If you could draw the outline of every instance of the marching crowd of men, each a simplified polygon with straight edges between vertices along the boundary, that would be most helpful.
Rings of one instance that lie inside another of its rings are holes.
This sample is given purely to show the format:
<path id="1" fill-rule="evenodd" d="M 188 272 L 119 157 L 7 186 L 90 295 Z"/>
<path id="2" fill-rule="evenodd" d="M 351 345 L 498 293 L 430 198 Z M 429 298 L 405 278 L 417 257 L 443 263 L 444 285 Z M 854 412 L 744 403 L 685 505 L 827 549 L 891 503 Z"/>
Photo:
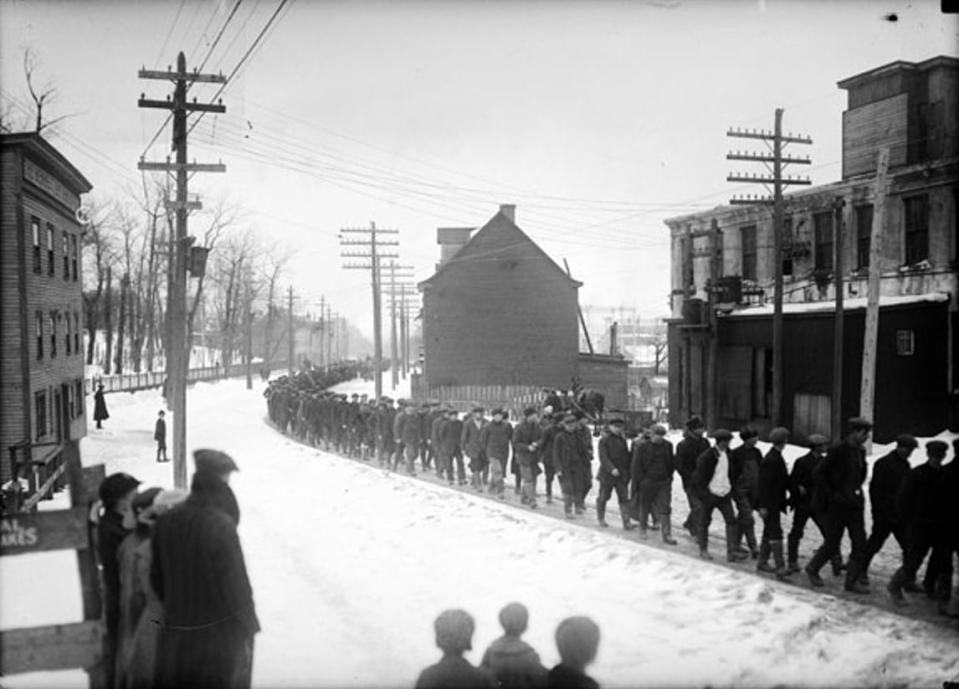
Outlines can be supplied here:
<path id="1" fill-rule="evenodd" d="M 757 560 L 757 571 L 775 574 L 781 581 L 803 570 L 814 588 L 825 586 L 819 572 L 829 562 L 836 577 L 845 572 L 845 590 L 856 593 L 869 593 L 869 564 L 891 534 L 902 549 L 902 563 L 886 587 L 896 604 L 906 604 L 903 592 L 928 594 L 946 615 L 952 589 L 953 559 L 959 551 L 959 461 L 944 462 L 950 446 L 936 439 L 925 443 L 926 462 L 912 468 L 909 458 L 919 445 L 912 435 L 899 435 L 894 449 L 875 463 L 868 488 L 872 514 L 872 533 L 866 538 L 864 485 L 868 474 L 865 445 L 873 428 L 867 419 L 850 419 L 846 436 L 837 444 L 816 433 L 807 439 L 809 451 L 788 467 L 783 454 L 791 431 L 778 426 L 767 435 L 771 447 L 765 454 L 758 448 L 759 432 L 749 425 L 739 430 L 739 445 L 731 447 L 735 434 L 722 428 L 711 432 L 711 444 L 701 417 L 687 420 L 682 440 L 674 447 L 659 424 L 627 438 L 624 418 L 608 418 L 596 444 L 588 416 L 577 411 L 527 407 L 514 426 L 506 409 L 475 407 L 465 416 L 435 400 L 423 403 L 329 392 L 326 388 L 349 377 L 349 369 L 272 380 L 266 392 L 270 419 L 282 430 L 318 447 L 412 474 L 433 470 L 448 482 L 506 499 L 506 478 L 509 473 L 523 505 L 536 509 L 538 475 L 544 474 L 546 503 L 552 503 L 554 481 L 559 483 L 565 516 L 572 520 L 586 513 L 586 498 L 593 486 L 594 453 L 598 460 L 596 518 L 606 528 L 606 506 L 615 492 L 623 527 L 646 539 L 650 530 L 659 530 L 663 543 L 676 546 L 670 523 L 673 478 L 678 473 L 690 510 L 683 526 L 698 544 L 700 557 L 711 560 L 708 535 L 714 511 L 720 512 L 724 522 L 728 561 Z M 799 545 L 811 520 L 824 539 L 804 568 L 799 567 Z M 845 563 L 839 547 L 846 532 L 852 547 Z M 921 588 L 915 578 L 927 555 L 929 560 Z M 792 511 L 791 529 L 786 535 L 781 518 Z M 763 525 L 759 540 L 756 535 L 756 515 Z M 959 454 L 959 439 L 955 440 L 953 454 Z"/>

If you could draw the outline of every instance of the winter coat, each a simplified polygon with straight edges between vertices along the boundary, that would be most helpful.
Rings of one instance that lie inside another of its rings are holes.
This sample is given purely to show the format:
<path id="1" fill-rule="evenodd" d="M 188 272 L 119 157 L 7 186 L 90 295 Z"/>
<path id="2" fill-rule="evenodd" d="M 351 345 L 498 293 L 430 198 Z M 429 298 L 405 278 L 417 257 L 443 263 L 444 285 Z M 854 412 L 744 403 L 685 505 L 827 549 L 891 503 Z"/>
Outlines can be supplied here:
<path id="1" fill-rule="evenodd" d="M 873 467 L 871 480 L 869 486 L 869 492 L 874 522 L 881 519 L 897 523 L 896 499 L 911 469 L 908 459 L 903 459 L 895 449 L 875 462 Z"/>
<path id="2" fill-rule="evenodd" d="M 561 663 L 552 668 L 548 673 L 546 687 L 548 689 L 599 689 L 599 684 L 594 680 L 581 671 L 565 664 Z"/>
<path id="3" fill-rule="evenodd" d="M 683 480 L 684 488 L 691 482 L 695 472 L 698 457 L 711 447 L 709 441 L 704 437 L 685 431 L 684 437 L 677 446 L 675 452 L 675 461 L 676 469 Z"/>
<path id="4" fill-rule="evenodd" d="M 770 513 L 785 512 L 788 504 L 788 493 L 789 477 L 784 459 L 780 451 L 773 446 L 767 453 L 760 464 L 757 485 L 757 501 L 753 506 L 767 509 Z"/>
<path id="5" fill-rule="evenodd" d="M 481 420 L 479 424 L 472 418 L 463 421 L 463 429 L 460 442 L 461 448 L 465 455 L 473 459 L 480 459 L 483 455 L 483 449 L 480 438 L 481 438 L 482 430 L 488 423 L 485 419 Z"/>
<path id="6" fill-rule="evenodd" d="M 557 473 L 570 474 L 577 466 L 581 464 L 578 443 L 577 439 L 574 433 L 562 428 L 556 435 L 554 439 L 553 446 L 554 463 Z"/>
<path id="7" fill-rule="evenodd" d="M 574 429 L 574 433 L 578 441 L 581 458 L 585 465 L 589 466 L 592 460 L 593 456 L 592 434 L 589 428 L 581 425 L 579 425 Z"/>
<path id="8" fill-rule="evenodd" d="M 403 443 L 406 447 L 419 448 L 421 436 L 421 418 L 419 414 L 405 412 L 398 416 L 394 428 L 398 425 L 399 433 L 397 437 L 399 442 Z"/>
<path id="9" fill-rule="evenodd" d="M 927 462 L 910 470 L 904 482 L 896 502 L 897 514 L 903 523 L 915 527 L 938 529 L 946 527 L 949 512 L 957 496 L 947 493 L 949 475 L 945 472 L 943 467 L 936 469 Z"/>
<path id="10" fill-rule="evenodd" d="M 524 421 L 516 425 L 513 431 L 512 443 L 514 458 L 521 466 L 527 466 L 536 467 L 539 462 L 540 446 L 542 439 L 542 433 L 539 423 Z M 530 449 L 530 444 L 534 441 L 537 445 L 536 449 Z"/>
<path id="11" fill-rule="evenodd" d="M 541 422 L 542 442 L 541 447 L 541 456 L 544 466 L 548 471 L 552 471 L 554 467 L 553 444 L 555 437 L 559 430 L 556 423 L 551 419 L 543 419 Z"/>
<path id="12" fill-rule="evenodd" d="M 438 415 L 431 421 L 430 439 L 431 444 L 435 451 L 439 450 L 441 443 L 441 437 L 445 426 L 448 422 L 448 419 L 443 415 Z"/>
<path id="13" fill-rule="evenodd" d="M 120 612 L 115 682 L 118 689 L 135 689 L 153 687 L 160 625 L 163 620 L 163 606 L 150 584 L 151 542 L 148 534 L 134 533 L 127 537 L 121 545 L 118 554 L 121 584 Z"/>
<path id="14" fill-rule="evenodd" d="M 537 653 L 531 646 L 517 637 L 504 635 L 493 642 L 486 651 L 479 666 L 493 676 L 498 686 L 503 689 L 541 689 L 545 684 L 547 671 L 543 666 Z"/>
<path id="15" fill-rule="evenodd" d="M 121 544 L 131 531 L 123 527 L 123 516 L 113 511 L 108 511 L 100 519 L 97 525 L 97 548 L 99 562 L 102 568 L 102 577 L 104 593 L 104 610 L 107 631 L 114 639 L 117 631 L 119 611 L 120 582 L 118 552 Z"/>
<path id="16" fill-rule="evenodd" d="M 598 444 L 599 459 L 600 467 L 598 473 L 598 477 L 601 482 L 615 483 L 617 482 L 628 483 L 630 475 L 630 454 L 626 440 L 622 435 L 607 433 L 602 436 Z M 612 474 L 613 469 L 618 471 L 618 477 Z"/>
<path id="17" fill-rule="evenodd" d="M 813 499 L 814 481 L 813 476 L 814 470 L 822 458 L 814 450 L 795 460 L 789 478 L 790 504 L 795 509 L 803 507 L 810 508 Z"/>
<path id="18" fill-rule="evenodd" d="M 748 499 L 751 505 L 756 505 L 758 498 L 758 483 L 760 466 L 763 459 L 761 451 L 754 446 L 750 447 L 744 444 L 729 452 L 729 459 L 733 467 L 734 485 L 734 494 Z"/>
<path id="19" fill-rule="evenodd" d="M 254 607 L 253 597 L 237 532 L 239 508 L 231 488 L 218 477 L 199 472 L 193 476 L 190 497 L 157 520 L 152 541 L 151 583 L 164 607 L 164 624 L 159 634 L 157 685 L 164 687 L 208 687 L 249 686 L 252 638 L 260 629 Z"/>
<path id="20" fill-rule="evenodd" d="M 506 420 L 501 421 L 492 421 L 484 426 L 480 434 L 480 444 L 487 459 L 497 459 L 503 463 L 504 467 L 509 455 L 512 436 L 512 427 Z"/>
<path id="21" fill-rule="evenodd" d="M 155 426 L 154 441 L 161 441 L 165 442 L 166 438 L 166 425 L 165 420 L 161 419 L 157 419 Z"/>
<path id="22" fill-rule="evenodd" d="M 110 418 L 107 409 L 104 392 L 102 390 L 98 389 L 94 395 L 94 413 L 93 417 L 95 421 L 101 421 Z"/>
<path id="23" fill-rule="evenodd" d="M 693 477 L 693 485 L 698 495 L 704 498 L 710 496 L 709 486 L 713 479 L 718 462 L 719 454 L 715 447 L 710 447 L 697 458 L 697 467 Z M 734 489 L 735 483 L 734 468 L 734 464 L 727 451 L 727 458 L 728 470 L 727 474 L 730 484 Z"/>
<path id="24" fill-rule="evenodd" d="M 632 480 L 635 488 L 639 488 L 642 483 L 658 484 L 671 481 L 674 469 L 673 447 L 669 441 L 659 442 L 649 441 L 635 445 L 632 458 L 631 469 Z"/>
<path id="25" fill-rule="evenodd" d="M 817 489 L 821 487 L 825 504 L 820 506 L 828 508 L 834 506 L 858 510 L 864 508 L 864 499 L 862 491 L 862 485 L 866 477 L 867 469 L 864 450 L 848 442 L 844 442 L 830 448 L 825 458 L 814 472 L 814 479 Z"/>
<path id="26" fill-rule="evenodd" d="M 440 661 L 422 671 L 415 685 L 415 689 L 494 689 L 497 685 L 489 674 L 483 670 L 473 666 L 461 656 L 455 655 L 445 655 Z"/>

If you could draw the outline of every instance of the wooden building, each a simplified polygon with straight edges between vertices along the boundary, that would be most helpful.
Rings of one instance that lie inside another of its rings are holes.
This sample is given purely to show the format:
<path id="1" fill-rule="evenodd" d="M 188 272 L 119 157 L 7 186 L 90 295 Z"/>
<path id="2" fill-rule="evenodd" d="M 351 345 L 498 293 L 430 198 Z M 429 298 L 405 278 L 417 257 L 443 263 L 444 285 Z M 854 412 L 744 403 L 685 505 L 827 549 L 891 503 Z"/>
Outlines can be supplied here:
<path id="1" fill-rule="evenodd" d="M 91 184 L 61 153 L 37 133 L 0 134 L 0 324 L 0 406 L 0 443 L 4 455 L 0 463 L 0 479 L 7 483 L 17 469 L 21 478 L 52 478 L 69 459 L 79 460 L 79 439 L 86 434 L 82 337 L 81 227 L 76 218 L 81 195 L 90 191 Z"/>
<path id="2" fill-rule="evenodd" d="M 418 284 L 422 292 L 423 376 L 413 386 L 419 394 L 446 400 L 476 397 L 475 387 L 493 387 L 508 391 L 495 395 L 527 399 L 541 388 L 568 389 L 577 376 L 584 387 L 602 390 L 612 404 L 626 404 L 626 361 L 621 358 L 578 354 L 578 289 L 582 285 L 559 266 L 515 223 L 515 206 L 505 204 L 482 228 L 438 228 L 438 243 L 441 247 L 441 259 L 433 276 Z"/>
<path id="3" fill-rule="evenodd" d="M 843 180 L 786 195 L 782 262 L 784 278 L 784 329 L 782 422 L 799 433 L 828 432 L 832 404 L 840 404 L 844 419 L 858 413 L 863 343 L 863 326 L 875 193 L 876 153 L 882 146 L 891 149 L 880 265 L 880 318 L 875 399 L 875 437 L 885 442 L 900 432 L 931 434 L 959 426 L 959 228 L 956 210 L 959 179 L 959 58 L 938 57 L 918 63 L 895 62 L 839 82 L 848 94 L 848 108 L 843 116 Z M 705 415 L 710 426 L 750 423 L 769 428 L 772 388 L 772 300 L 775 263 L 771 206 L 726 206 L 666 220 L 672 239 L 672 317 L 669 323 L 671 421 L 677 424 L 692 414 Z M 833 325 L 836 312 L 836 238 L 841 248 L 844 313 L 842 399 L 832 399 Z"/>

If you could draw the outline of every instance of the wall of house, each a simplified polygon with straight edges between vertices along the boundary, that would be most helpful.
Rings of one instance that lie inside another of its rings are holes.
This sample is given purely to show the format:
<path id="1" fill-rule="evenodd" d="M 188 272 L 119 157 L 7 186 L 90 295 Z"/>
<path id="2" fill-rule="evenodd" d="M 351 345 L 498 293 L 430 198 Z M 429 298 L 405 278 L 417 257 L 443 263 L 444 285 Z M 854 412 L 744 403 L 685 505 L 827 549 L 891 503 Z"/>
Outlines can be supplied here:
<path id="1" fill-rule="evenodd" d="M 578 347 L 577 286 L 503 216 L 495 216 L 490 232 L 481 232 L 423 288 L 424 372 L 428 385 L 539 385 L 566 389 L 576 372 Z"/>

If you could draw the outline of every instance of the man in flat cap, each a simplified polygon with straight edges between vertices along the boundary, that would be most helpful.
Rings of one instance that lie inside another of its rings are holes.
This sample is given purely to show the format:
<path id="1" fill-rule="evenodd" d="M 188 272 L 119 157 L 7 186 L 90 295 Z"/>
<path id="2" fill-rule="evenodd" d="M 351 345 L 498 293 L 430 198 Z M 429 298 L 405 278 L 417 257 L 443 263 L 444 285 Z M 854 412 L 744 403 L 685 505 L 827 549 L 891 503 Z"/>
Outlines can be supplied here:
<path id="1" fill-rule="evenodd" d="M 807 445 L 811 451 L 795 460 L 789 478 L 790 503 L 793 509 L 792 526 L 787 539 L 787 573 L 792 574 L 801 571 L 798 562 L 799 545 L 804 535 L 805 527 L 811 518 L 823 537 L 825 533 L 825 523 L 821 512 L 817 509 L 814 494 L 816 487 L 814 476 L 817 472 L 817 468 L 824 459 L 830 443 L 826 436 L 815 433 L 807 437 Z M 838 550 L 832 557 L 833 574 L 840 575 L 842 568 L 842 553 Z"/>
<path id="2" fill-rule="evenodd" d="M 480 445 L 489 463 L 490 475 L 490 493 L 496 495 L 501 499 L 505 499 L 504 472 L 509 458 L 512 435 L 512 426 L 505 418 L 506 414 L 503 409 L 497 408 L 491 411 L 491 421 L 482 428 L 480 435 Z"/>
<path id="3" fill-rule="evenodd" d="M 237 466 L 230 456 L 218 450 L 197 450 L 194 454 L 196 469 L 187 500 L 160 517 L 155 525 L 152 547 L 151 584 L 165 607 L 158 645 L 156 687 L 250 687 L 252 665 L 253 637 L 260 630 L 237 530 L 240 513 L 236 498 L 228 483 Z"/>
<path id="4" fill-rule="evenodd" d="M 542 438 L 542 432 L 539 422 L 538 410 L 534 407 L 526 407 L 523 412 L 524 417 L 523 421 L 517 424 L 513 431 L 512 440 L 514 463 L 518 463 L 522 485 L 522 503 L 533 509 L 537 509 L 536 492 L 536 480 L 540 470 L 539 465 L 540 449 Z"/>
<path id="5" fill-rule="evenodd" d="M 731 562 L 740 561 L 746 557 L 736 550 L 738 532 L 732 500 L 732 493 L 735 482 L 732 463 L 729 456 L 729 447 L 733 436 L 731 432 L 725 429 L 717 429 L 713 434 L 715 445 L 702 453 L 698 459 L 694 482 L 703 505 L 702 519 L 699 525 L 699 542 L 700 558 L 708 560 L 713 559 L 708 550 L 708 532 L 713 511 L 719 509 L 725 523 L 727 560 Z"/>
<path id="6" fill-rule="evenodd" d="M 563 494 L 565 517 L 569 519 L 574 519 L 574 509 L 579 499 L 579 492 L 576 477 L 577 466 L 579 462 L 579 444 L 575 432 L 577 420 L 573 414 L 567 414 L 563 417 L 562 426 L 553 441 L 554 464 Z"/>
<path id="7" fill-rule="evenodd" d="M 683 438 L 676 447 L 675 456 L 676 469 L 680 476 L 689 507 L 689 513 L 683 525 L 692 537 L 698 539 L 702 510 L 701 500 L 693 484 L 693 478 L 696 468 L 696 462 L 699 456 L 710 448 L 709 442 L 705 437 L 705 425 L 701 417 L 694 415 L 686 421 Z"/>
<path id="8" fill-rule="evenodd" d="M 864 445 L 872 429 L 872 424 L 867 420 L 857 417 L 847 422 L 848 432 L 843 442 L 830 448 L 816 473 L 825 499 L 825 541 L 807 565 L 805 571 L 812 585 L 820 588 L 824 583 L 819 574 L 821 568 L 839 549 L 844 532 L 848 531 L 852 547 L 846 574 L 845 589 L 850 592 L 863 594 L 869 591 L 860 579 L 866 540 L 864 524 L 864 498 L 862 486 L 866 478 L 867 470 Z"/>
<path id="9" fill-rule="evenodd" d="M 471 486 L 478 492 L 482 492 L 486 479 L 488 467 L 488 461 L 484 453 L 480 440 L 483 429 L 487 423 L 484 415 L 485 411 L 482 406 L 474 406 L 468 419 L 464 420 L 460 441 L 460 446 L 468 461 L 471 474 Z"/>
<path id="10" fill-rule="evenodd" d="M 676 546 L 677 542 L 671 535 L 670 508 L 672 479 L 675 468 L 673 446 L 666 438 L 666 428 L 659 423 L 650 428 L 651 436 L 650 441 L 637 445 L 634 449 L 631 465 L 631 474 L 633 489 L 639 496 L 639 533 L 641 538 L 647 538 L 647 518 L 651 512 L 660 524 L 663 543 Z"/>
<path id="11" fill-rule="evenodd" d="M 948 523 L 949 511 L 955 499 L 948 491 L 950 486 L 944 479 L 947 475 L 942 466 L 949 446 L 942 440 L 932 440 L 926 443 L 927 462 L 911 469 L 904 482 L 897 499 L 898 514 L 904 519 L 907 530 L 907 550 L 902 566 L 897 570 L 888 584 L 887 589 L 895 602 L 901 605 L 906 603 L 902 594 L 905 585 L 915 579 L 917 572 L 928 552 L 932 551 L 929 567 L 939 575 L 944 572 L 948 572 L 950 580 L 952 571 L 949 532 L 954 526 Z M 941 602 L 940 611 L 944 608 L 943 602 L 948 602 L 949 594 L 944 576 L 937 576 L 940 586 L 947 590 L 933 593 Z"/>
<path id="12" fill-rule="evenodd" d="M 628 492 L 630 476 L 630 454 L 625 436 L 625 421 L 621 418 L 611 418 L 608 423 L 608 428 L 599 441 L 598 450 L 600 467 L 598 472 L 599 492 L 596 503 L 598 524 L 602 527 L 608 527 L 605 517 L 607 503 L 615 490 L 617 498 L 623 527 L 626 531 L 635 528 L 631 522 Z"/>
<path id="13" fill-rule="evenodd" d="M 868 569 L 873 557 L 879 552 L 890 535 L 893 535 L 899 545 L 904 557 L 907 550 L 905 526 L 896 511 L 896 499 L 911 468 L 909 457 L 918 446 L 916 438 L 908 434 L 902 434 L 896 438 L 896 447 L 874 463 L 869 488 L 869 493 L 872 510 L 872 531 L 866 543 L 863 558 L 861 578 L 868 581 Z M 906 585 L 915 585 L 912 581 Z"/>

